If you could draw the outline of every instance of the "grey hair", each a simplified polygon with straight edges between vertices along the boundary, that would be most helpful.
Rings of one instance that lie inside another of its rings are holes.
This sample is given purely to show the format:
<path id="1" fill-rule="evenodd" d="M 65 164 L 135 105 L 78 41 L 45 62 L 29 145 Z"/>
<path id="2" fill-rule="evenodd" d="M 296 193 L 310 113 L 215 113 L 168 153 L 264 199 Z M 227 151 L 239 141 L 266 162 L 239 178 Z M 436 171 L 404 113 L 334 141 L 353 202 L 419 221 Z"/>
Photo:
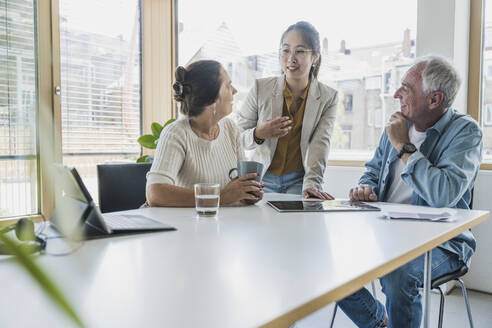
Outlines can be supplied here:
<path id="1" fill-rule="evenodd" d="M 423 65 L 423 69 L 421 74 L 423 85 L 423 92 L 427 95 L 432 92 L 438 91 L 443 92 L 444 96 L 442 104 L 443 108 L 447 108 L 451 106 L 454 101 L 460 86 L 461 80 L 455 68 L 443 57 L 432 55 L 434 56 L 426 56 L 419 58 L 414 65 Z"/>

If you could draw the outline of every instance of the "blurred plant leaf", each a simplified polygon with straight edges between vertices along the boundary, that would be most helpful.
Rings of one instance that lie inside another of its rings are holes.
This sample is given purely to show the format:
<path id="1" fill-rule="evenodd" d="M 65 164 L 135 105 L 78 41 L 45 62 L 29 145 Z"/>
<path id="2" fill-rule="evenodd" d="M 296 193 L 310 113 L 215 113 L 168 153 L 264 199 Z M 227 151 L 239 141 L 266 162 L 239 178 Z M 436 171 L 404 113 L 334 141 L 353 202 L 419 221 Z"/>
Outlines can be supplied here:
<path id="1" fill-rule="evenodd" d="M 172 118 L 165 122 L 163 126 L 156 122 L 151 123 L 151 128 L 152 134 L 147 134 L 140 137 L 137 140 L 140 145 L 145 148 L 152 149 L 156 149 L 157 143 L 163 128 L 177 120 Z M 137 163 L 141 163 L 152 162 L 152 158 L 147 155 L 143 155 L 137 159 Z"/>
<path id="2" fill-rule="evenodd" d="M 137 159 L 137 163 L 144 163 L 148 162 L 148 159 L 149 155 L 144 155 L 142 156 Z"/>
<path id="3" fill-rule="evenodd" d="M 144 148 L 155 149 L 156 147 L 156 143 L 157 137 L 156 139 L 153 135 L 147 134 L 148 135 L 144 135 L 138 138 L 138 140 L 137 140 L 141 146 L 146 147 Z"/>
<path id="4" fill-rule="evenodd" d="M 64 296 L 60 289 L 34 260 L 33 256 L 27 252 L 18 244 L 8 237 L 6 234 L 0 233 L 0 240 L 14 256 L 17 261 L 45 291 L 48 295 L 65 313 L 77 326 L 82 327 L 84 326 L 80 318 Z"/>
<path id="5" fill-rule="evenodd" d="M 166 122 L 164 122 L 166 123 L 162 126 L 165 127 L 170 124 L 174 122 L 175 121 L 177 120 L 174 118 L 172 118 L 170 119 Z"/>
<path id="6" fill-rule="evenodd" d="M 157 140 L 160 136 L 160 134 L 163 128 L 164 127 L 159 124 L 160 123 L 154 122 L 151 124 L 151 128 L 152 134 Z"/>

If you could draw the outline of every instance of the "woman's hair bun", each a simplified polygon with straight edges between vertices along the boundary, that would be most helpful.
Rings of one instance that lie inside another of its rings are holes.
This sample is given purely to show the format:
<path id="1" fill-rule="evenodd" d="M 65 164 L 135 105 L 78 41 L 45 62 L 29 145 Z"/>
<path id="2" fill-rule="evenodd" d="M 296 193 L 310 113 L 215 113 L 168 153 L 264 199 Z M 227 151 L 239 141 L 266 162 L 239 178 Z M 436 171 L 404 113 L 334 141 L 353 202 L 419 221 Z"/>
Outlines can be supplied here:
<path id="1" fill-rule="evenodd" d="M 187 71 L 184 67 L 180 66 L 179 65 L 176 69 L 175 74 L 175 78 L 176 80 L 173 85 L 174 95 L 174 99 L 179 102 L 183 102 L 186 95 L 190 93 L 191 92 L 190 87 L 187 83 L 186 85 L 186 79 Z"/>
<path id="2" fill-rule="evenodd" d="M 211 60 L 200 60 L 190 64 L 186 67 L 180 66 L 176 67 L 174 74 L 175 76 L 175 81 L 172 86 L 173 90 L 173 94 L 175 101 L 179 103 L 180 112 L 190 117 L 194 117 L 199 115 L 204 111 L 206 107 L 214 103 L 219 97 L 219 93 L 222 83 L 222 72 L 223 68 L 219 62 Z"/>
<path id="3" fill-rule="evenodd" d="M 187 71 L 183 66 L 178 66 L 175 71 L 175 80 L 179 82 L 184 83 L 186 79 L 186 75 Z"/>
<path id="4" fill-rule="evenodd" d="M 179 102 L 185 101 L 184 100 L 184 88 L 182 83 L 178 81 L 175 81 L 173 85 L 174 95 L 174 99 Z"/>

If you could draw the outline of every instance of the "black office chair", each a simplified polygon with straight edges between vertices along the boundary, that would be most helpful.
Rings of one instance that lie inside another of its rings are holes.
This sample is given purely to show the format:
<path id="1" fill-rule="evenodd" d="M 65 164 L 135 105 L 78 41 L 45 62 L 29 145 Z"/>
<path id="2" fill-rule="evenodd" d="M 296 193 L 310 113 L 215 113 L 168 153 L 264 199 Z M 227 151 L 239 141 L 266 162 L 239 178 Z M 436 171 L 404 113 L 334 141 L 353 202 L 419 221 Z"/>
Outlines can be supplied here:
<path id="1" fill-rule="evenodd" d="M 465 285 L 461 278 L 463 276 L 468 272 L 468 267 L 463 264 L 459 269 L 454 272 L 445 275 L 437 278 L 431 281 L 431 289 L 439 291 L 440 295 L 440 306 L 438 327 L 442 328 L 443 317 L 445 296 L 440 287 L 442 285 L 448 282 L 453 280 L 459 283 L 461 288 L 467 310 L 468 317 L 470 326 L 472 328 L 474 327 L 472 318 L 471 309 L 469 302 Z M 471 209 L 473 208 L 473 204 L 474 188 L 472 188 L 471 193 L 471 197 L 469 207 Z"/>
<path id="2" fill-rule="evenodd" d="M 99 205 L 102 213 L 109 212 L 120 211 L 139 208 L 146 200 L 145 192 L 146 182 L 146 175 L 152 165 L 149 163 L 125 163 L 123 164 L 103 164 L 97 165 L 99 198 Z"/>
<path id="3" fill-rule="evenodd" d="M 474 327 L 472 318 L 471 309 L 469 302 L 465 285 L 461 278 L 463 276 L 468 272 L 468 268 L 465 264 L 456 271 L 442 276 L 435 279 L 431 281 L 431 289 L 436 290 L 440 293 L 440 301 L 439 316 L 438 327 L 442 328 L 443 316 L 444 310 L 445 296 L 440 286 L 448 282 L 453 280 L 459 283 L 460 287 L 461 287 L 466 307 L 470 326 L 472 328 Z M 338 306 L 339 305 L 335 304 L 330 325 L 330 328 L 334 327 L 333 326 Z M 372 286 L 373 296 L 376 297 L 375 289 L 374 285 L 374 281 L 371 282 Z"/>
<path id="4" fill-rule="evenodd" d="M 453 280 L 459 283 L 462 290 L 463 295 L 467 311 L 470 327 L 472 328 L 474 327 L 472 318 L 471 309 L 468 299 L 466 288 L 461 278 L 463 276 L 468 272 L 468 268 L 465 264 L 456 271 L 432 280 L 431 284 L 431 288 L 439 291 L 440 295 L 440 305 L 438 327 L 442 328 L 445 296 L 440 287 L 442 285 L 448 282 Z"/>

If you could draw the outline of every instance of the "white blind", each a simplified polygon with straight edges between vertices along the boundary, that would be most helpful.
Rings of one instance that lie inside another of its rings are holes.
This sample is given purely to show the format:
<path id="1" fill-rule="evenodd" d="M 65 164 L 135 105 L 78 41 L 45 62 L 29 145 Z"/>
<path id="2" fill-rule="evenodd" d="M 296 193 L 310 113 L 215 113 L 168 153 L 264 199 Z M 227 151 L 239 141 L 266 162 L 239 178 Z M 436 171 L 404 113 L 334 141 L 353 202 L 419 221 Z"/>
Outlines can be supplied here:
<path id="1" fill-rule="evenodd" d="M 140 82 L 141 78 L 140 25 L 139 0 L 90 0 L 86 1 L 74 0 L 60 0 L 60 41 L 62 97 L 62 121 L 63 151 L 64 155 L 98 154 L 136 154 L 141 151 L 136 139 L 141 135 L 141 111 Z"/>
<path id="2" fill-rule="evenodd" d="M 0 7 L 0 217 L 35 214 L 38 210 L 37 201 L 37 128 L 36 124 L 37 108 L 35 37 L 35 7 L 32 0 L 0 0 Z"/>

